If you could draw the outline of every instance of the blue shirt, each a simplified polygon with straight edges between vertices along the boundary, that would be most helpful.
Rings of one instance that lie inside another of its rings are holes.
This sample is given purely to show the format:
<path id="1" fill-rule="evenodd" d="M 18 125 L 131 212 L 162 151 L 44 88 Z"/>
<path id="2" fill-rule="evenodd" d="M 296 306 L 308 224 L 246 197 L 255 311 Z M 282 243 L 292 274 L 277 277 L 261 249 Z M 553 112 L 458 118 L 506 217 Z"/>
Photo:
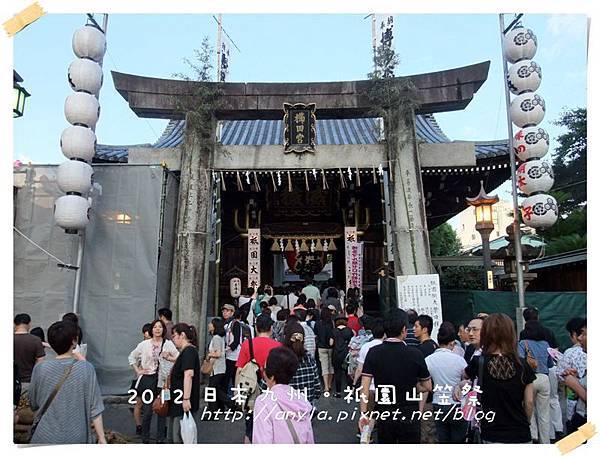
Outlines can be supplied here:
<path id="1" fill-rule="evenodd" d="M 547 341 L 521 340 L 518 344 L 518 348 L 519 356 L 526 359 L 527 355 L 525 348 L 525 341 L 526 341 L 530 352 L 537 361 L 537 368 L 536 373 L 549 375 L 549 368 L 553 367 L 554 365 L 553 361 L 548 352 L 549 347 L 550 347 Z"/>

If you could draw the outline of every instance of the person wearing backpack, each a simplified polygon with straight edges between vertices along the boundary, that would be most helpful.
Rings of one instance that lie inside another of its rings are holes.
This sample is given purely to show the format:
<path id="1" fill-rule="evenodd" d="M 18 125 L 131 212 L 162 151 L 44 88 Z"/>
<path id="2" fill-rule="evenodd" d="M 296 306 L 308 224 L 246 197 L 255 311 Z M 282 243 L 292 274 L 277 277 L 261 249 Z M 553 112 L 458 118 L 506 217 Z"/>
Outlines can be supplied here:
<path id="1" fill-rule="evenodd" d="M 348 319 L 344 316 L 337 316 L 334 321 L 335 325 L 333 332 L 333 336 L 330 340 L 330 344 L 333 345 L 332 362 L 334 370 L 334 378 L 335 392 L 333 396 L 336 398 L 341 398 L 342 386 L 348 383 L 348 377 L 344 366 L 349 350 L 348 346 L 355 333 L 349 328 L 347 326 Z"/>
<path id="2" fill-rule="evenodd" d="M 242 344 L 239 356 L 236 363 L 237 370 L 236 379 L 236 387 L 239 387 L 240 382 L 240 378 L 247 379 L 248 387 L 253 390 L 253 395 L 248 395 L 246 399 L 252 401 L 256 396 L 258 386 L 251 385 L 255 383 L 251 372 L 250 376 L 246 376 L 246 371 L 254 371 L 257 377 L 256 381 L 262 380 L 266 361 L 269 354 L 273 348 L 281 346 L 280 342 L 276 341 L 271 338 L 273 320 L 266 314 L 260 314 L 256 319 L 257 336 L 253 338 L 247 338 Z M 252 442 L 252 430 L 253 420 L 252 413 L 247 412 L 245 416 L 246 424 L 244 443 L 248 444 Z M 254 405 L 246 401 L 243 406 L 246 411 L 251 410 Z M 244 396 L 240 396 L 238 403 L 242 402 Z M 232 399 L 235 403 L 237 399 Z"/>
<path id="3" fill-rule="evenodd" d="M 550 389 L 549 370 L 554 364 L 548 350 L 550 346 L 548 341 L 546 341 L 544 332 L 539 322 L 531 320 L 525 323 L 524 330 L 520 333 L 521 339 L 518 344 L 519 357 L 525 358 L 530 367 L 536 372 L 536 378 L 533 383 L 534 397 L 534 407 L 530 426 L 533 440 L 537 440 L 541 444 L 550 444 Z"/>

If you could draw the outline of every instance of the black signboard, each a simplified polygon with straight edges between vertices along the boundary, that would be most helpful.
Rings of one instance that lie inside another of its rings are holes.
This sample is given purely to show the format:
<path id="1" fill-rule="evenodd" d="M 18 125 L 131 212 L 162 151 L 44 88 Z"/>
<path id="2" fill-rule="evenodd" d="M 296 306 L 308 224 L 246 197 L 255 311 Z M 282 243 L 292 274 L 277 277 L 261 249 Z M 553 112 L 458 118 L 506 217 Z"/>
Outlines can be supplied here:
<path id="1" fill-rule="evenodd" d="M 304 104 L 300 103 L 294 104 L 284 103 L 284 153 L 293 153 L 315 152 L 316 128 L 316 118 L 315 114 L 316 108 L 316 103 Z"/>

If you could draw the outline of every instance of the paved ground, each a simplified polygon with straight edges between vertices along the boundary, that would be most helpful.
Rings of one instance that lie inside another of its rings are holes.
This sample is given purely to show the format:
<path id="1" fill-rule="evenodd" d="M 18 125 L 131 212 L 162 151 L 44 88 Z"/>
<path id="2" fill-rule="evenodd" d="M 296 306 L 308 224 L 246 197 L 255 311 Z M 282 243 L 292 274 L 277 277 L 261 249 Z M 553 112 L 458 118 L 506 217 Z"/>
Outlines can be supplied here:
<path id="1" fill-rule="evenodd" d="M 321 397 L 317 402 L 317 412 L 313 417 L 313 429 L 316 443 L 358 443 L 360 439 L 356 438 L 358 417 L 358 403 L 349 404 L 342 399 Z M 242 443 L 244 432 L 244 420 L 232 420 L 231 418 L 227 421 L 223 420 L 217 421 L 198 421 L 198 443 Z M 129 410 L 132 406 L 125 403 L 114 403 L 109 400 L 105 404 L 105 410 L 103 417 L 105 427 L 128 436 L 136 443 L 141 443 L 141 438 L 135 435 L 135 429 L 132 412 Z M 151 442 L 155 442 L 156 432 L 156 426 L 153 420 L 151 431 Z M 202 401 L 200 409 L 202 411 L 205 405 Z M 354 413 L 356 418 L 351 419 Z"/>

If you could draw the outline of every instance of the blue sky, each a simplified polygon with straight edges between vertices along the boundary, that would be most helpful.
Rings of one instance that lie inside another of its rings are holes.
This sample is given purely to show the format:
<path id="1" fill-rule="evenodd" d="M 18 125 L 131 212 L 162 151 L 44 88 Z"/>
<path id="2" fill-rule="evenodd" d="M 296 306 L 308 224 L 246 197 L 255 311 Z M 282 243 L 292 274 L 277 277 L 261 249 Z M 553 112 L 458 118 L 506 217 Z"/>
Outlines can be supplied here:
<path id="1" fill-rule="evenodd" d="M 330 81 L 364 79 L 371 68 L 371 22 L 362 15 L 341 14 L 331 15 L 245 15 L 223 15 L 224 26 L 242 52 L 232 50 L 229 81 L 244 82 L 279 81 Z M 475 14 L 450 15 L 440 14 L 406 14 L 395 16 L 395 48 L 402 61 L 396 75 L 407 75 L 440 70 L 492 60 L 488 79 L 465 110 L 436 116 L 441 127 L 451 139 L 472 140 L 487 140 L 507 137 L 497 15 Z M 146 120 L 136 117 L 112 85 L 111 70 L 170 79 L 175 72 L 189 72 L 182 58 L 191 57 L 205 35 L 216 43 L 216 24 L 211 15 L 137 15 L 111 14 L 108 27 L 108 50 L 104 64 L 104 85 L 100 93 L 101 115 L 97 128 L 98 142 L 106 144 L 153 143 L 166 125 L 166 120 Z M 75 58 L 70 47 L 73 31 L 86 22 L 83 14 L 48 14 L 20 33 L 14 38 L 14 67 L 24 79 L 24 85 L 31 92 L 25 116 L 14 121 L 14 158 L 37 163 L 60 163 L 65 160 L 59 148 L 59 135 L 68 124 L 63 115 L 64 99 L 71 93 L 66 76 L 68 65 Z M 582 15 L 546 15 L 526 14 L 522 24 L 534 30 L 538 38 L 538 51 L 535 59 L 543 69 L 543 82 L 538 92 L 546 99 L 547 114 L 542 124 L 554 138 L 561 132 L 549 122 L 556 119 L 562 110 L 586 105 L 586 17 Z"/>

